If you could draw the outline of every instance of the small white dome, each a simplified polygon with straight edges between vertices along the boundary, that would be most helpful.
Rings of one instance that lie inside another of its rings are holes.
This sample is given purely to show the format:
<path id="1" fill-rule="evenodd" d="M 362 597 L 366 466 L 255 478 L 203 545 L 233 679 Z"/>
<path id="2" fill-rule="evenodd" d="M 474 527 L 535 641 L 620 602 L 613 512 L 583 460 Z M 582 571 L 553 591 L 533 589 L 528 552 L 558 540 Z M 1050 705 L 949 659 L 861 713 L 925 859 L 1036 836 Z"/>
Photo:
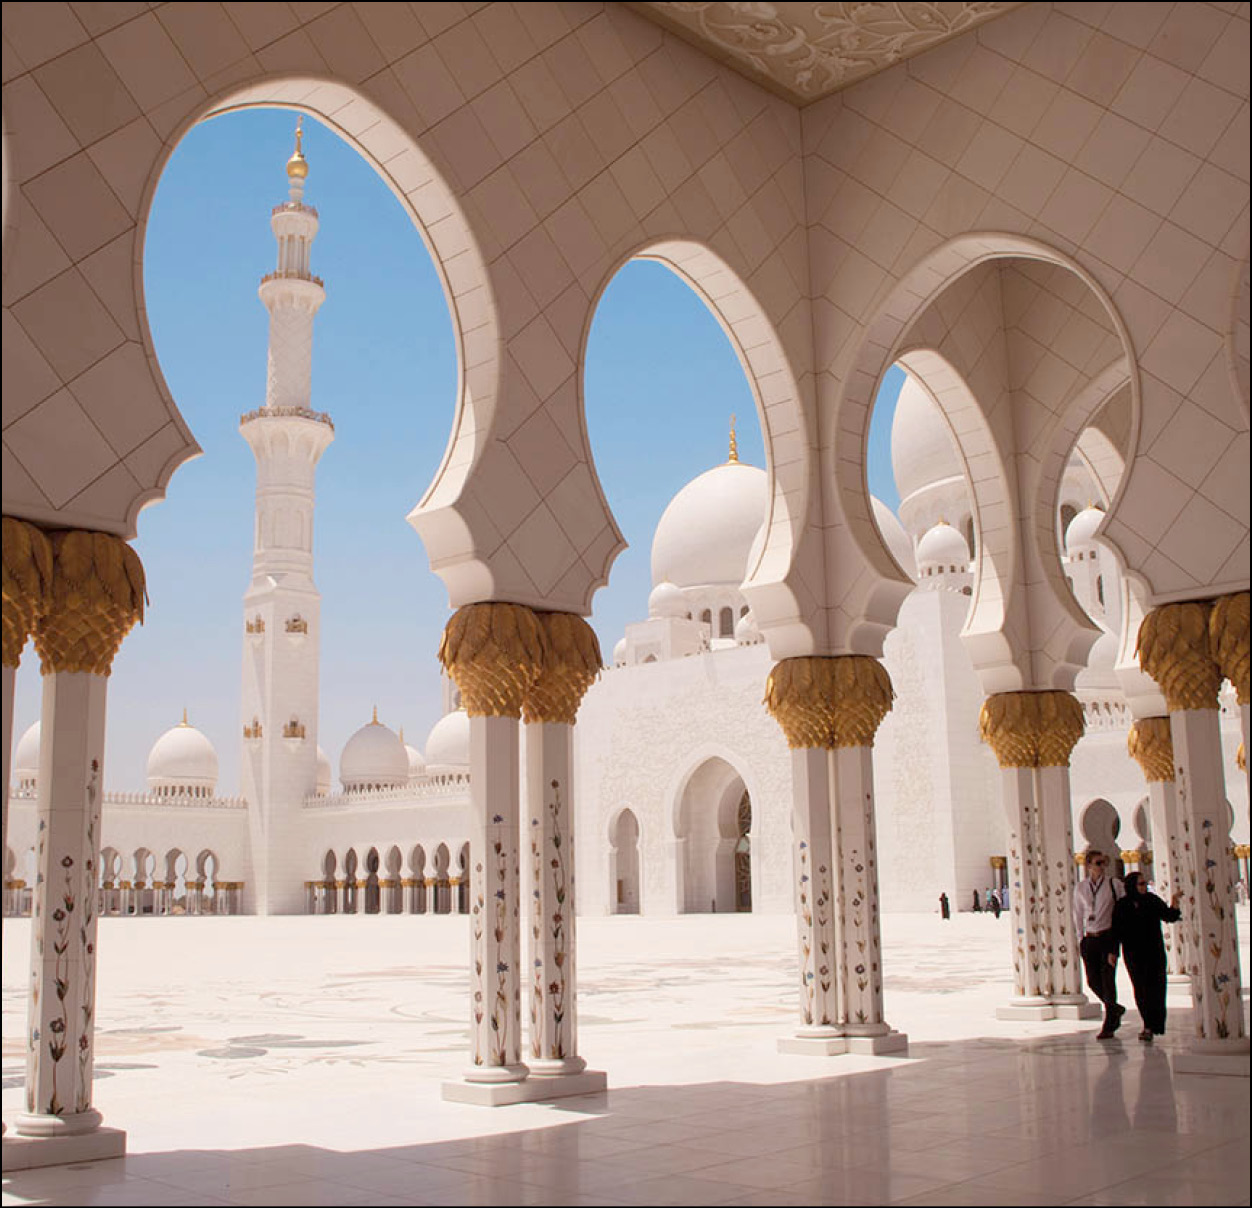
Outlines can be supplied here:
<path id="1" fill-rule="evenodd" d="M 1106 512 L 1095 506 L 1088 506 L 1076 514 L 1067 527 L 1065 534 L 1065 543 L 1067 555 L 1096 545 L 1094 533 L 1106 518 Z"/>
<path id="2" fill-rule="evenodd" d="M 613 657 L 614 666 L 620 666 L 625 663 L 627 648 L 627 641 L 624 636 L 616 644 L 614 648 Z"/>
<path id="3" fill-rule="evenodd" d="M 432 768 L 439 767 L 468 768 L 470 760 L 470 725 L 468 716 L 464 709 L 457 709 L 445 715 L 432 729 L 427 739 L 426 750 L 427 765 Z"/>
<path id="4" fill-rule="evenodd" d="M 897 489 L 902 500 L 927 487 L 951 478 L 963 477 L 961 462 L 951 433 L 939 409 L 923 386 L 909 374 L 900 392 L 892 421 L 891 444 L 891 462 Z"/>
<path id="5" fill-rule="evenodd" d="M 346 791 L 377 787 L 399 787 L 407 783 L 409 771 L 408 755 L 398 735 L 379 722 L 375 711 L 374 719 L 360 729 L 349 739 L 340 756 L 340 780 Z"/>
<path id="6" fill-rule="evenodd" d="M 219 768 L 217 754 L 210 740 L 196 728 L 188 724 L 184 713 L 184 720 L 161 735 L 151 749 L 147 762 L 147 780 L 150 790 L 183 795 L 212 796 L 215 791 Z"/>
<path id="7" fill-rule="evenodd" d="M 886 545 L 900 567 L 910 578 L 917 580 L 917 566 L 912 543 L 902 524 L 893 512 L 879 499 L 871 496 L 871 501 L 874 519 Z"/>
<path id="8" fill-rule="evenodd" d="M 316 767 L 316 781 L 315 790 L 318 795 L 326 795 L 331 792 L 333 776 L 332 766 L 328 756 L 320 745 L 317 746 Z"/>
<path id="9" fill-rule="evenodd" d="M 682 592 L 673 582 L 663 581 L 653 588 L 648 599 L 649 618 L 685 617 L 687 613 L 687 605 Z"/>
<path id="10" fill-rule="evenodd" d="M 667 506 L 657 526 L 652 545 L 651 566 L 654 585 L 668 581 L 681 588 L 715 585 L 739 586 L 745 578 L 749 554 L 766 515 L 768 478 L 763 469 L 732 461 L 705 472 L 684 486 Z"/>
<path id="11" fill-rule="evenodd" d="M 919 568 L 930 566 L 950 567 L 955 566 L 962 570 L 967 569 L 970 560 L 970 552 L 964 538 L 955 528 L 944 522 L 940 522 L 923 535 L 917 547 L 916 562 Z"/>
<path id="12" fill-rule="evenodd" d="M 426 762 L 421 752 L 411 745 L 406 743 L 405 750 L 408 761 L 408 778 L 410 782 L 424 775 L 426 771 Z"/>
<path id="13" fill-rule="evenodd" d="M 1086 667 L 1076 675 L 1075 686 L 1079 690 L 1107 692 L 1120 690 L 1120 682 L 1114 670 L 1119 647 L 1119 640 L 1112 632 L 1104 631 L 1089 651 Z"/>
<path id="14" fill-rule="evenodd" d="M 749 611 L 740 617 L 735 626 L 735 638 L 737 643 L 741 645 L 754 644 L 760 640 L 761 636 L 753 612 Z"/>
<path id="15" fill-rule="evenodd" d="M 13 759 L 13 778 L 18 785 L 37 782 L 39 770 L 41 722 L 37 721 L 24 732 L 16 748 Z"/>

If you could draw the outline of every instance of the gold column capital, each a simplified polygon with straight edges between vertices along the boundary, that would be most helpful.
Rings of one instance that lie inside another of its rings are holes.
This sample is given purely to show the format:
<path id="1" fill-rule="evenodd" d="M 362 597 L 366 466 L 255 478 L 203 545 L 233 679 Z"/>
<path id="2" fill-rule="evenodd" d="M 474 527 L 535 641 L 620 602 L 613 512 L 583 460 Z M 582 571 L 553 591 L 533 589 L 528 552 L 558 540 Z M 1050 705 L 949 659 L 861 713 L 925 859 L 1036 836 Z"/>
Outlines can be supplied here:
<path id="1" fill-rule="evenodd" d="M 993 749 L 1001 767 L 1034 767 L 1067 766 L 1073 748 L 1084 732 L 1084 719 L 1081 703 L 1071 693 L 1058 690 L 1002 692 L 988 696 L 982 707 L 979 721 L 980 735 Z"/>
<path id="2" fill-rule="evenodd" d="M 1166 716 L 1139 718 L 1131 727 L 1128 734 L 1127 747 L 1129 755 L 1139 763 L 1148 782 L 1172 781 L 1175 776 L 1170 719 Z"/>
<path id="3" fill-rule="evenodd" d="M 876 658 L 858 655 L 806 656 L 782 660 L 772 669 L 766 683 L 764 704 L 783 730 L 790 748 L 836 748 L 872 746 L 878 726 L 892 706 L 894 693 L 887 670 Z"/>
<path id="4" fill-rule="evenodd" d="M 27 637 L 36 631 L 40 619 L 46 610 L 51 591 L 53 568 L 52 546 L 45 533 L 34 525 L 10 516 L 2 516 L 3 666 L 17 668 Z"/>
<path id="5" fill-rule="evenodd" d="M 546 649 L 541 671 L 523 698 L 523 715 L 526 723 L 560 723 L 574 725 L 583 696 L 601 672 L 602 658 L 597 636 L 586 620 L 576 614 L 561 612 L 541 612 L 535 614 L 546 640 Z"/>
<path id="6" fill-rule="evenodd" d="M 1209 627 L 1212 604 L 1206 601 L 1160 605 L 1147 614 L 1140 626 L 1137 642 L 1137 652 L 1142 668 L 1161 688 L 1170 711 L 1219 708 L 1217 698 L 1223 674 L 1215 661 L 1210 646 Z"/>
<path id="7" fill-rule="evenodd" d="M 532 609 L 511 603 L 489 602 L 462 606 L 447 622 L 439 648 L 439 660 L 458 685 L 468 716 L 520 718 L 525 696 L 542 671 L 548 644 L 544 630 Z"/>
<path id="8" fill-rule="evenodd" d="M 53 568 L 50 601 L 34 637 L 44 675 L 59 672 L 83 672 L 100 675 L 110 675 L 112 662 L 123 640 L 136 622 L 142 622 L 146 594 L 144 570 L 137 554 L 124 540 L 109 534 L 83 530 L 64 530 L 50 534 Z"/>
<path id="9" fill-rule="evenodd" d="M 1240 706 L 1249 704 L 1250 661 L 1249 656 L 1249 592 L 1245 591 L 1220 597 L 1214 601 L 1209 618 L 1209 632 L 1211 652 L 1222 673 L 1234 686 Z"/>

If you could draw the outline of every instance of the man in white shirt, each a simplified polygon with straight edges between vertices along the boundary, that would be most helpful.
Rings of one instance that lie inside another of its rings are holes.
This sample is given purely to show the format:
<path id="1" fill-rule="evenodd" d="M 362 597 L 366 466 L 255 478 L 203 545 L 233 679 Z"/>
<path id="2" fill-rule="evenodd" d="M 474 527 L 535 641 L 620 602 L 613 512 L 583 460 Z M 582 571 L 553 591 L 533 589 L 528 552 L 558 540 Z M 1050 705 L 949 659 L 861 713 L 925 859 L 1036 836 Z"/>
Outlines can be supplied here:
<path id="1" fill-rule="evenodd" d="M 1073 906 L 1074 920 L 1088 983 L 1092 991 L 1105 1007 L 1104 1023 L 1097 1039 L 1112 1039 L 1126 1010 L 1117 1003 L 1116 984 L 1118 945 L 1113 928 L 1114 903 L 1126 892 L 1119 879 L 1106 875 L 1108 868 L 1108 855 L 1091 847 L 1083 856 L 1087 876 L 1075 888 Z"/>

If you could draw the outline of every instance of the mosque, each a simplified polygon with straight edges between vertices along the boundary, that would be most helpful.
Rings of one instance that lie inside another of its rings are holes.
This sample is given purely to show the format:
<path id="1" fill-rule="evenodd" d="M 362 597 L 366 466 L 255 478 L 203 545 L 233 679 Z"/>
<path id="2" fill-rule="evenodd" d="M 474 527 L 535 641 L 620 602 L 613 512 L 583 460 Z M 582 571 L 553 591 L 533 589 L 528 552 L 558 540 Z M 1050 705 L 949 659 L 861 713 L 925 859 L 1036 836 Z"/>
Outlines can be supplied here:
<path id="1" fill-rule="evenodd" d="M 112 914 L 468 913 L 470 1068 L 444 1095 L 493 1106 L 602 1088 L 578 1054 L 575 913 L 795 911 L 799 1014 L 785 1052 L 878 1055 L 907 1048 L 884 1000 L 881 910 L 933 910 L 944 892 L 961 908 L 995 882 L 1009 888 L 1010 1020 L 1077 1019 L 1088 1013 L 1071 914 L 1075 851 L 1095 841 L 1186 898 L 1170 961 L 1191 982 L 1194 1035 L 1173 1073 L 1248 1070 L 1233 898 L 1248 869 L 1249 527 L 1248 11 L 1226 4 L 692 5 L 277 5 L 5 5 L 4 190 L 4 660 L 5 912 L 31 912 L 34 939 L 23 1114 L 5 1145 L 6 1168 L 120 1154 L 124 1141 L 92 1105 L 97 917 Z M 293 109 L 331 127 L 373 163 L 423 234 L 448 297 L 459 370 L 455 420 L 444 460 L 409 518 L 454 609 L 440 646 L 446 713 L 418 751 L 375 716 L 339 752 L 338 783 L 318 741 L 320 599 L 311 555 L 317 469 L 335 424 L 310 404 L 312 330 L 324 293 L 310 254 L 319 223 L 299 142 L 271 220 L 278 260 L 259 287 L 271 323 L 265 403 L 240 419 L 258 468 L 253 566 L 243 599 L 240 733 L 208 737 L 187 716 L 152 745 L 144 793 L 101 784 L 110 667 L 146 602 L 136 520 L 198 448 L 159 370 L 146 315 L 142 273 L 146 219 L 163 166 L 187 128 L 216 114 L 263 105 Z M 675 495 L 653 535 L 651 596 L 605 662 L 586 619 L 624 541 L 601 490 L 580 410 L 586 332 L 605 283 L 637 256 L 665 262 L 703 297 L 735 346 L 757 403 L 767 466 L 712 466 Z M 899 516 L 869 496 L 865 461 L 874 399 L 893 366 L 907 373 L 891 436 Z M 35 649 L 43 679 L 40 728 L 12 740 L 14 686 Z M 219 796 L 217 748 L 241 742 L 239 796 Z"/>
<path id="2" fill-rule="evenodd" d="M 184 716 L 150 748 L 144 792 L 104 792 L 100 871 L 101 911 L 112 915 L 277 913 L 468 913 L 471 828 L 469 722 L 454 682 L 443 680 L 445 712 L 420 751 L 374 716 L 343 746 L 336 785 L 329 757 L 316 742 L 319 602 L 311 558 L 315 467 L 334 434 L 330 416 L 308 409 L 313 320 L 325 291 L 309 264 L 319 216 L 303 199 L 309 170 L 299 134 L 288 165 L 289 197 L 272 215 L 279 265 L 259 286 L 271 320 L 266 406 L 241 418 L 241 432 L 256 454 L 258 481 L 253 577 L 244 599 L 241 795 L 219 795 L 215 744 Z M 732 418 L 728 460 L 690 481 L 666 507 L 652 539 L 648 618 L 630 625 L 579 710 L 574 779 L 581 912 L 664 914 L 793 910 L 790 766 L 786 741 L 760 699 L 771 658 L 741 585 L 763 542 L 768 489 L 766 471 L 739 461 Z M 874 748 L 881 903 L 885 910 L 932 911 L 942 892 L 961 908 L 1005 881 L 1006 845 L 992 753 L 978 735 L 979 683 L 960 639 L 972 595 L 977 541 L 968 481 L 939 409 L 917 377 L 906 377 L 890 434 L 892 466 L 901 497 L 899 517 L 874 498 L 874 520 L 897 564 L 915 585 L 883 650 L 896 695 Z M 1071 799 L 1075 840 L 1119 853 L 1123 865 L 1152 867 L 1152 824 L 1146 783 L 1125 750 L 1132 717 L 1115 669 L 1126 588 L 1114 557 L 1096 536 L 1121 471 L 1129 401 L 1124 392 L 1110 401 L 1078 442 L 1062 479 L 1057 516 L 1067 578 L 1078 604 L 1102 631 L 1075 683 L 1087 730 L 1072 754 Z M 16 744 L 6 871 L 6 912 L 29 913 L 34 875 L 40 722 Z M 1240 726 L 1232 692 L 1222 699 L 1222 734 L 1242 876 L 1247 877 L 1247 815 L 1243 779 L 1234 773 Z"/>

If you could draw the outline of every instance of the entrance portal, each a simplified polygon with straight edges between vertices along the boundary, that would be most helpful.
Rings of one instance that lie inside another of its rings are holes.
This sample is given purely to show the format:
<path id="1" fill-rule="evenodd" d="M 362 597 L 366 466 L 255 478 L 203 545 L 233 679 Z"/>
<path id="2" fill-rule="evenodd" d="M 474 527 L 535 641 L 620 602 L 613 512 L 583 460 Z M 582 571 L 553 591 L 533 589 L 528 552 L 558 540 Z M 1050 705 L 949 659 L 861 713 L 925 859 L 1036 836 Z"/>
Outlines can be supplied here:
<path id="1" fill-rule="evenodd" d="M 730 763 L 716 756 L 699 765 L 688 779 L 675 816 L 677 869 L 680 888 L 678 898 L 682 913 L 717 913 L 750 912 L 752 908 L 751 839 L 751 802 L 744 781 Z"/>

